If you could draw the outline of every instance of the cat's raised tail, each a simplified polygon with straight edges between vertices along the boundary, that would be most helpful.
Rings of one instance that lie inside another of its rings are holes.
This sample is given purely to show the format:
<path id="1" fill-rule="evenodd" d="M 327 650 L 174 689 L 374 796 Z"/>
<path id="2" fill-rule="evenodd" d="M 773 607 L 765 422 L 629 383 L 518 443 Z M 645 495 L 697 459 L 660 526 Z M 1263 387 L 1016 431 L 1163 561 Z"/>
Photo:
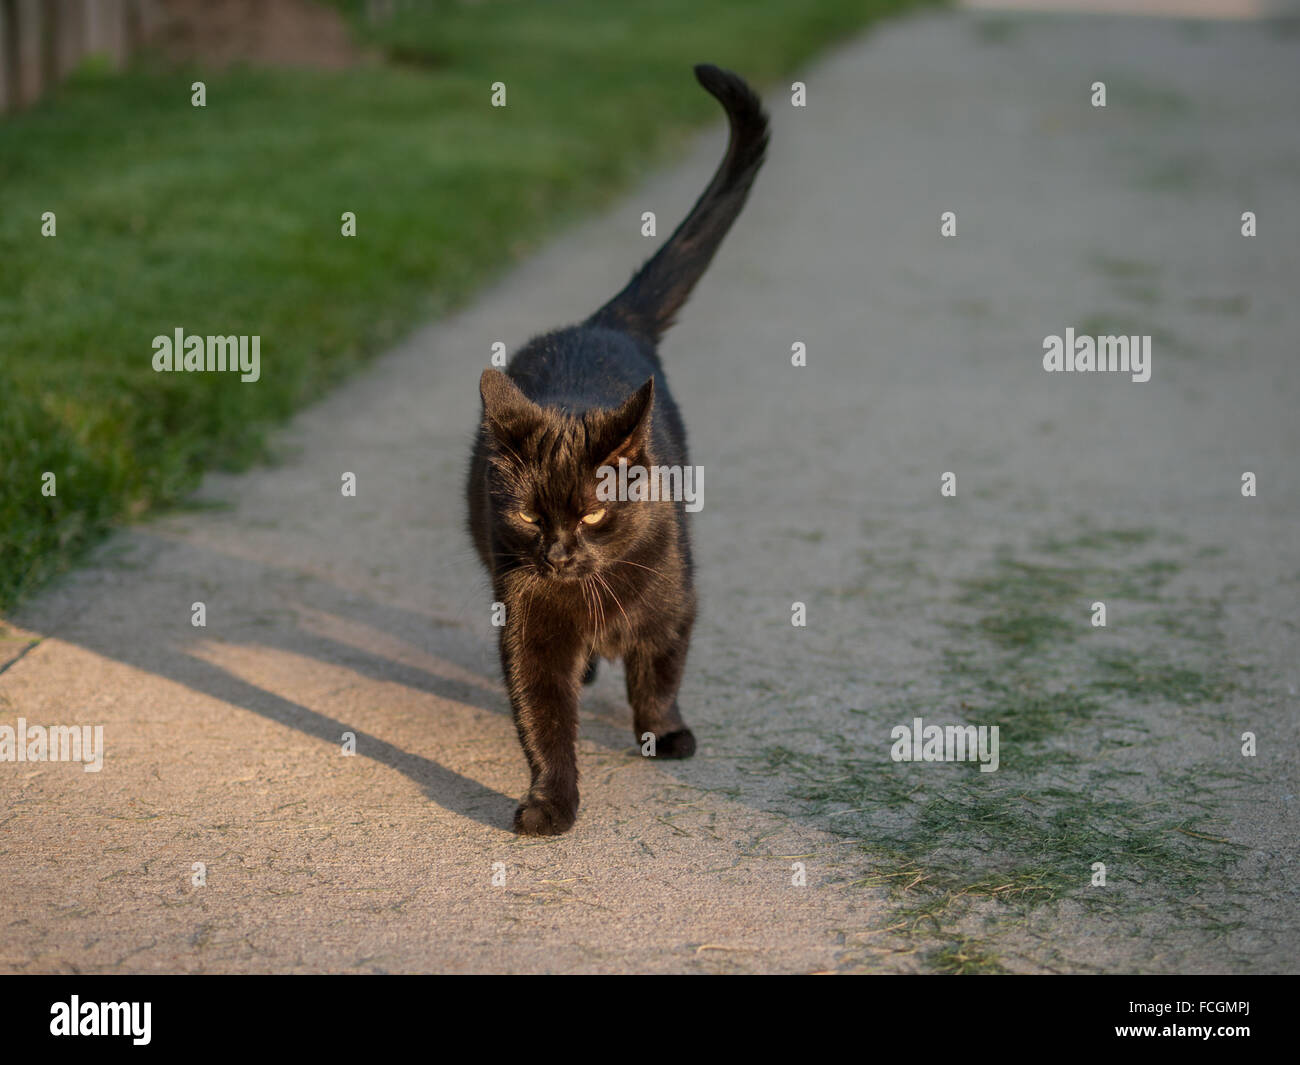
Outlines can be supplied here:
<path id="1" fill-rule="evenodd" d="M 767 117 L 755 92 L 738 75 L 709 64 L 699 64 L 693 69 L 700 84 L 723 104 L 730 122 L 730 137 L 727 152 L 713 178 L 692 209 L 665 244 L 640 269 L 622 291 L 587 320 L 587 325 L 608 327 L 657 341 L 673 322 L 744 205 L 754 179 L 763 162 L 769 134 Z"/>

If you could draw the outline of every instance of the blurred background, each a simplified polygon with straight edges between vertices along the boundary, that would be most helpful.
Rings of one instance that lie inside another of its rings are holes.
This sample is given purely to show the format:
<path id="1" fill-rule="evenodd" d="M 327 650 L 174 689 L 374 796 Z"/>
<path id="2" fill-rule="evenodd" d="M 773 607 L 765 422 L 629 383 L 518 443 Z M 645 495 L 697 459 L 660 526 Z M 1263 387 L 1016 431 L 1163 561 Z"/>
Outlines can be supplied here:
<path id="1" fill-rule="evenodd" d="M 183 499 L 206 468 L 240 469 L 265 456 L 265 431 L 415 325 L 454 306 L 564 225 L 604 204 L 650 166 L 681 151 L 689 131 L 716 118 L 714 105 L 686 73 L 701 56 L 742 70 L 761 87 L 881 17 L 928 4 L 910 0 L 640 0 L 611 4 L 590 0 L 0 0 L 0 609 L 63 568 L 113 523 Z M 150 339 L 179 327 L 201 334 L 274 335 L 276 355 L 255 388 L 232 388 L 226 380 L 155 375 L 149 366 Z M 1230 19 L 1295 13 L 1289 0 L 971 0 L 974 8 L 1115 11 Z M 361 242 L 339 239 L 342 213 L 363 206 Z M 53 469 L 77 490 L 39 495 L 41 473 Z M 507 84 L 508 107 L 489 107 L 490 85 Z M 192 106 L 193 84 L 202 81 L 207 106 Z"/>
<path id="2" fill-rule="evenodd" d="M 265 431 L 422 320 L 446 311 L 575 217 L 593 211 L 653 164 L 680 151 L 690 130 L 718 116 L 688 72 L 701 57 L 739 68 L 761 85 L 876 18 L 914 5 L 905 0 L 695 0 L 411 2 L 407 0 L 0 0 L 0 609 L 60 571 L 114 522 L 184 498 L 205 468 L 239 469 L 265 456 Z M 180 326 L 191 333 L 274 336 L 274 353 L 254 387 L 211 376 L 160 375 L 150 369 L 151 338 Z M 341 215 L 357 211 L 361 240 L 340 239 Z M 58 470 L 62 491 L 41 495 L 41 474 Z M 491 85 L 506 83 L 508 106 L 490 107 Z M 192 106 L 193 84 L 201 80 L 207 106 Z M 42 235 L 46 212 L 54 213 L 54 235 Z"/>

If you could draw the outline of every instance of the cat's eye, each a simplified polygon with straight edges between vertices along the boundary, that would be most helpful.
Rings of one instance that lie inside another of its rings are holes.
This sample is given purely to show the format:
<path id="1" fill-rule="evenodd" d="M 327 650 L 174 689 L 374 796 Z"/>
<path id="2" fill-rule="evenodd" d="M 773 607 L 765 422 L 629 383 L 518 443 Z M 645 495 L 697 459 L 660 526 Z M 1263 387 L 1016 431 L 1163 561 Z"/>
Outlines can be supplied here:
<path id="1" fill-rule="evenodd" d="M 536 524 L 538 517 L 535 513 L 527 510 L 520 510 L 518 513 L 518 517 L 525 522 L 531 524 Z"/>
<path id="2" fill-rule="evenodd" d="M 601 521 L 606 512 L 605 507 L 584 515 L 580 520 L 585 524 L 590 525 L 594 525 Z"/>

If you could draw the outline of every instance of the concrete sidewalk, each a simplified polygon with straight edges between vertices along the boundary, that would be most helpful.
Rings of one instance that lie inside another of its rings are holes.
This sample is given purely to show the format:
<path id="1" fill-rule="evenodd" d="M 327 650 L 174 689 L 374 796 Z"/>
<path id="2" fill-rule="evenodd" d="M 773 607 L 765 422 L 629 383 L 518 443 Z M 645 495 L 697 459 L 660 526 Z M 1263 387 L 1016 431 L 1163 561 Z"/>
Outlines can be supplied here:
<path id="1" fill-rule="evenodd" d="M 95 560 L 11 617 L 0 646 L 0 724 L 103 724 L 107 755 L 100 773 L 61 763 L 0 764 L 0 969 L 13 972 L 526 970 L 528 972 L 926 970 L 1296 971 L 1300 34 L 1264 23 L 1187 23 L 1084 16 L 926 14 L 890 24 L 800 75 L 808 107 L 770 96 L 771 157 L 748 208 L 663 349 L 694 458 L 708 470 L 704 510 L 694 519 L 702 604 L 682 708 L 702 745 L 693 761 L 654 765 L 638 757 L 618 669 L 607 669 L 584 701 L 580 752 L 584 803 L 575 830 L 558 840 L 519 841 L 507 829 L 527 776 L 499 678 L 488 593 L 464 531 L 462 488 L 480 375 L 496 340 L 513 348 L 535 332 L 581 318 L 603 302 L 653 248 L 638 233 L 643 210 L 667 232 L 687 210 L 721 155 L 720 126 L 673 170 L 570 234 L 449 320 L 421 331 L 299 419 L 280 437 L 282 463 L 241 477 L 210 476 L 198 509 L 117 534 Z M 1013 786 L 1026 807 L 1146 831 L 1141 811 L 1162 806 L 1187 845 L 1226 840 L 1218 875 L 1113 862 L 1107 905 L 1087 901 L 1090 866 L 1107 855 L 1079 850 L 1079 893 L 1056 890 L 1050 903 L 1009 905 L 996 894 L 924 921 L 915 892 L 956 864 L 1017 876 L 1016 851 L 973 813 L 908 829 L 908 848 L 891 858 L 871 847 L 908 820 L 956 797 L 969 812 L 985 779 L 963 767 L 890 762 L 890 730 L 917 715 L 955 720 L 1023 650 L 1078 687 L 1095 682 L 1097 663 L 1078 647 L 1092 637 L 1115 654 L 1134 648 L 1184 681 L 1153 688 L 1142 676 L 1111 685 L 1101 707 L 1003 735 L 1006 772 L 1029 750 L 1049 768 Z M 1065 597 L 1076 633 L 1015 643 L 978 589 L 999 597 L 1008 564 L 1088 577 Z M 1145 384 L 1122 375 L 1045 374 L 1042 338 L 1067 329 L 1152 335 L 1154 372 Z M 1113 602 L 1106 632 L 1093 633 L 1090 581 L 1161 576 Z M 879 788 L 905 783 L 905 795 L 873 807 Z M 940 237 L 940 213 L 957 212 L 957 236 Z M 807 628 L 791 628 L 791 602 L 807 603 Z M 1106 81 L 1106 108 L 1088 104 L 1093 81 Z M 1258 235 L 1240 236 L 1241 212 L 1257 213 Z M 956 498 L 940 496 L 940 474 L 956 472 Z M 1239 735 L 1257 735 L 1259 755 L 1244 760 Z M 807 344 L 808 367 L 792 368 L 791 344 Z M 1258 496 L 1244 499 L 1240 476 L 1258 474 Z M 192 603 L 206 604 L 206 628 L 191 626 Z"/>

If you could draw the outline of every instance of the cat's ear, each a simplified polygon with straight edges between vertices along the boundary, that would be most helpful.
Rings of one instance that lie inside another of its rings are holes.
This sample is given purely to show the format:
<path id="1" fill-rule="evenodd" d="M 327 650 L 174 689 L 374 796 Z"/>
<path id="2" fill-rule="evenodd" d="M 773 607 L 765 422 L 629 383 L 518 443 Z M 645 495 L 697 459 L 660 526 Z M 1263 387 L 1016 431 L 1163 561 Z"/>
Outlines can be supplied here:
<path id="1" fill-rule="evenodd" d="M 480 377 L 480 394 L 482 399 L 484 423 L 498 440 L 509 442 L 520 438 L 541 419 L 542 410 L 529 399 L 507 375 L 494 368 L 486 368 Z"/>
<path id="2" fill-rule="evenodd" d="M 599 454 L 595 457 L 603 459 L 602 465 L 615 465 L 619 457 L 624 457 L 631 461 L 645 454 L 650 440 L 654 395 L 654 380 L 652 376 L 630 397 L 618 408 L 609 414 L 598 438 L 597 450 Z"/>

